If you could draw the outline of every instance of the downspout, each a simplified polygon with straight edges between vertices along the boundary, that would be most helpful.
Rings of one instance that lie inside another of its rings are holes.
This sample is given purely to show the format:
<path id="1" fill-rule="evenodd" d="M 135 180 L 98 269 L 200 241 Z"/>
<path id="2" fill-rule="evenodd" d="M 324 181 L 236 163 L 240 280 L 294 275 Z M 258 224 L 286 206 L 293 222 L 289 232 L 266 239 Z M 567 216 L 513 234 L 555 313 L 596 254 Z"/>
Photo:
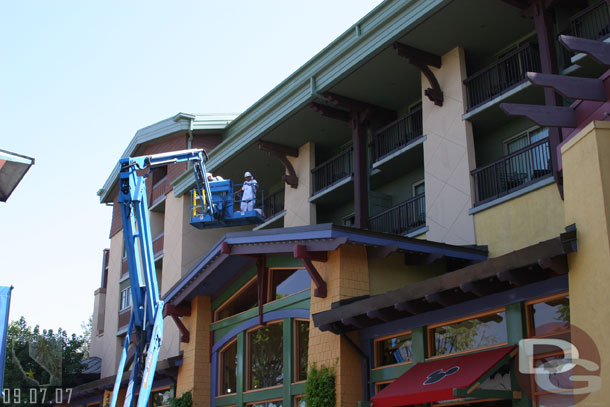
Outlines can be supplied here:
<path id="1" fill-rule="evenodd" d="M 370 401 L 370 362 L 369 358 L 362 350 L 359 346 L 355 344 L 343 330 L 339 328 L 337 324 L 333 324 L 333 328 L 339 333 L 341 337 L 345 339 L 350 346 L 361 356 L 362 360 L 362 367 L 363 371 L 362 378 L 362 384 L 363 388 L 362 395 L 363 399 L 362 401 L 362 405 L 369 405 Z"/>

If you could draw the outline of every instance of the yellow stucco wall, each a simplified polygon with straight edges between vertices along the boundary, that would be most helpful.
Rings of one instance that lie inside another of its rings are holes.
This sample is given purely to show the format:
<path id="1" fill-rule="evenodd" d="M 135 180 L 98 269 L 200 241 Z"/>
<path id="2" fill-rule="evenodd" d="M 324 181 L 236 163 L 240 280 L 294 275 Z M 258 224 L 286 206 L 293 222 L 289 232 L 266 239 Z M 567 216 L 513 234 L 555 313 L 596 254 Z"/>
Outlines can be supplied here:
<path id="1" fill-rule="evenodd" d="M 584 330 L 594 341 L 600 353 L 601 363 L 602 390 L 589 395 L 579 406 L 597 406 L 608 405 L 608 395 L 610 391 L 610 309 L 607 304 L 610 288 L 610 122 L 593 122 L 562 147 L 562 153 L 565 194 L 565 224 L 575 223 L 577 228 L 578 251 L 569 255 L 570 318 L 572 324 Z"/>
<path id="2" fill-rule="evenodd" d="M 298 157 L 287 157 L 293 166 L 298 179 L 298 184 L 297 189 L 285 184 L 285 205 L 286 214 L 284 218 L 284 227 L 302 226 L 316 223 L 316 206 L 308 201 L 311 194 L 311 171 L 315 165 L 315 144 L 308 142 L 300 147 L 298 153 Z"/>
<path id="3" fill-rule="evenodd" d="M 322 332 L 310 323 L 308 362 L 311 366 L 314 362 L 318 366 L 334 366 L 336 371 L 336 382 L 337 406 L 355 406 L 362 398 L 361 371 L 361 359 L 355 350 L 344 340 L 338 335 L 327 332 Z M 366 250 L 364 246 L 344 245 L 337 250 L 329 253 L 328 261 L 324 263 L 314 263 L 323 278 L 327 283 L 328 294 L 326 298 L 320 298 L 314 297 L 312 288 L 311 307 L 311 314 L 330 309 L 333 302 L 352 297 L 369 294 L 369 276 Z"/>
<path id="4" fill-rule="evenodd" d="M 394 253 L 385 258 L 369 259 L 369 276 L 370 294 L 375 295 L 399 288 L 408 284 L 416 282 L 442 274 L 446 271 L 446 267 L 445 262 L 439 261 L 432 265 L 422 266 L 405 266 L 405 261 L 404 254 L 398 253 Z"/>
<path id="5" fill-rule="evenodd" d="M 551 184 L 539 189 L 498 205 L 489 208 L 474 215 L 477 240 L 477 245 L 488 245 L 491 258 L 546 240 L 556 237 L 565 230 L 564 205 L 556 185 Z"/>

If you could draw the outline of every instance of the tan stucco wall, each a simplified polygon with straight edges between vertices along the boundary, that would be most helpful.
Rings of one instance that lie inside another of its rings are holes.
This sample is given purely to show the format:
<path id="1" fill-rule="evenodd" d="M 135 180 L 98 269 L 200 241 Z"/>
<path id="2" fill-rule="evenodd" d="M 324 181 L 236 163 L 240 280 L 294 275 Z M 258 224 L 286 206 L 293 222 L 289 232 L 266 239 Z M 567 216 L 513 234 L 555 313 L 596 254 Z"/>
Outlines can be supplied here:
<path id="1" fill-rule="evenodd" d="M 606 305 L 610 286 L 610 122 L 593 122 L 562 147 L 562 153 L 565 200 L 565 224 L 575 223 L 577 228 L 578 251 L 569 255 L 570 318 L 572 324 L 579 327 L 592 337 L 600 353 L 601 365 L 602 390 L 589 395 L 579 406 L 598 406 L 607 405 L 610 390 L 610 308 Z"/>
<path id="2" fill-rule="evenodd" d="M 556 237 L 564 231 L 564 204 L 559 194 L 556 184 L 551 184 L 511 200 L 489 208 L 474 215 L 478 245 L 488 245 L 490 257 L 494 257 Z"/>
<path id="3" fill-rule="evenodd" d="M 446 271 L 446 265 L 444 261 L 439 261 L 431 265 L 421 266 L 405 266 L 405 258 L 403 253 L 394 253 L 385 258 L 369 259 L 369 278 L 370 294 L 375 295 L 387 292 L 404 286 L 408 284 L 416 282 L 442 274 Z"/>
<path id="4" fill-rule="evenodd" d="M 119 300 L 119 281 L 121 273 L 123 250 L 123 232 L 121 231 L 113 236 L 110 241 L 110 248 L 108 268 L 108 273 L 106 297 L 106 307 L 104 315 L 104 334 L 96 338 L 92 341 L 91 354 L 100 357 L 102 360 L 101 378 L 105 377 L 115 375 L 122 345 L 121 340 L 117 338 L 116 333 L 118 322 Z"/>
<path id="5" fill-rule="evenodd" d="M 428 240 L 457 244 L 475 244 L 474 221 L 467 211 L 473 206 L 472 183 L 470 172 L 475 166 L 474 144 L 471 123 L 461 119 L 466 110 L 466 93 L 463 81 L 466 77 L 466 70 L 464 52 L 462 48 L 458 47 L 443 56 L 441 69 L 431 68 L 439 83 L 444 95 L 443 106 L 437 106 L 424 95 L 423 91 L 431 86 L 422 73 L 422 101 L 423 131 L 426 138 L 424 145 L 424 159 L 426 206 L 426 221 L 429 229 L 426 235 Z"/>
<path id="6" fill-rule="evenodd" d="M 310 142 L 300 147 L 298 153 L 298 157 L 287 157 L 293 166 L 298 179 L 298 187 L 293 189 L 290 185 L 285 185 L 285 203 L 284 205 L 286 212 L 284 219 L 284 227 L 302 226 L 316 223 L 316 206 L 308 201 L 311 194 L 311 170 L 315 165 L 315 145 Z"/>
<path id="7" fill-rule="evenodd" d="M 313 296 L 313 284 L 310 310 L 311 314 L 330 309 L 333 302 L 352 297 L 369 294 L 369 276 L 366 249 L 362 246 L 345 245 L 330 253 L 327 263 L 314 263 L 321 276 L 327 283 L 328 294 L 326 298 L 318 298 Z M 355 406 L 362 397 L 361 372 L 361 359 L 354 349 L 343 339 L 338 335 L 327 332 L 322 332 L 313 326 L 313 322 L 310 322 L 308 361 L 309 365 L 315 364 L 319 366 L 334 366 L 336 373 L 337 406 Z"/>
<path id="8" fill-rule="evenodd" d="M 178 397 L 185 392 L 192 391 L 193 403 L 193 407 L 201 407 L 209 405 L 211 387 L 210 344 L 211 303 L 209 297 L 198 296 L 191 303 L 191 317 L 183 317 L 183 321 L 190 334 L 190 339 L 188 343 L 184 343 L 180 346 L 183 352 L 183 364 L 179 367 L 176 393 Z"/>

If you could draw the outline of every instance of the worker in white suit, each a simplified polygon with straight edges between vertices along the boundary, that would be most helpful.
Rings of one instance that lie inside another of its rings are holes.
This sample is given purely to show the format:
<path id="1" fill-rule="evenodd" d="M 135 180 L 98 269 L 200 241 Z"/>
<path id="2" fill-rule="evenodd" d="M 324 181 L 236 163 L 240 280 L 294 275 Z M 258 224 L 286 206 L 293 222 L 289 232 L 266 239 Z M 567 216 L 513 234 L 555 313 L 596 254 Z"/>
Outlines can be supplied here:
<path id="1" fill-rule="evenodd" d="M 240 207 L 240 212 L 252 211 L 254 208 L 256 197 L 256 193 L 258 189 L 258 184 L 249 171 L 244 174 L 245 179 L 241 189 L 242 193 L 242 201 Z"/>

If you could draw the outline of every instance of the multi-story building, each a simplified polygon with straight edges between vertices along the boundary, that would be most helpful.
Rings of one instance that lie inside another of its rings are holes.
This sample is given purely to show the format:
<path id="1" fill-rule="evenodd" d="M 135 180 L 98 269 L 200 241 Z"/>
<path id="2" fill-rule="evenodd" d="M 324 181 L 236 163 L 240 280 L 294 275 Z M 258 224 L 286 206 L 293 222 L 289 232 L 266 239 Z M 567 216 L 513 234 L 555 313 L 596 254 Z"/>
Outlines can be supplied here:
<path id="1" fill-rule="evenodd" d="M 383 2 L 242 114 L 213 116 L 181 114 L 138 131 L 125 152 L 125 157 L 201 146 L 209 152 L 208 169 L 239 184 L 247 170 L 259 181 L 266 222 L 253 227 L 200 230 L 190 225 L 193 179 L 185 164 L 155 170 L 147 181 L 158 278 L 166 306 L 165 335 L 151 403 L 162 406 L 168 398 L 191 392 L 195 406 L 302 406 L 308 366 L 332 366 L 335 372 L 337 405 L 397 406 L 442 402 L 448 405 L 525 406 L 567 401 L 566 396 L 538 384 L 536 376 L 519 377 L 516 361 L 534 359 L 536 364 L 562 356 L 555 349 L 524 356 L 523 339 L 592 340 L 579 350 L 592 377 L 608 378 L 610 312 L 603 305 L 609 286 L 610 154 L 606 70 L 610 57 L 603 41 L 609 33 L 610 17 L 607 1 L 481 0 L 389 0 Z M 115 204 L 109 248 L 104 253 L 101 287 L 95 293 L 93 356 L 101 359 L 100 379 L 76 388 L 72 405 L 104 404 L 112 387 L 131 306 L 119 211 Z M 103 203 L 116 203 L 118 171 L 113 172 L 99 194 Z M 604 405 L 604 393 L 593 379 L 585 403 Z M 559 33 L 591 40 L 565 40 L 573 51 L 558 42 Z"/>

